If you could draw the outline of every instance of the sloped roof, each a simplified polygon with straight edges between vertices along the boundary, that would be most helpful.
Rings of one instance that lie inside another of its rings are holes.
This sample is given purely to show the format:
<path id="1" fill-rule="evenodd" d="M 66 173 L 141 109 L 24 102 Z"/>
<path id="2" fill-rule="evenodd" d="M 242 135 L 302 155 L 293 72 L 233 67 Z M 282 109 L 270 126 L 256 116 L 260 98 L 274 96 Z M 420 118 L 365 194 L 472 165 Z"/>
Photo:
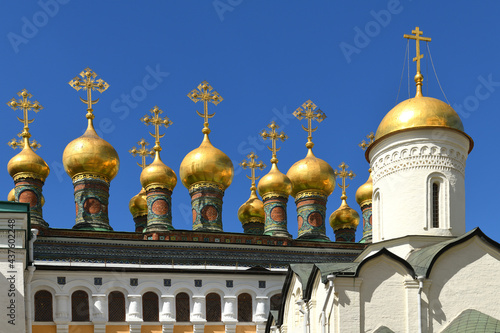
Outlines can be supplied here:
<path id="1" fill-rule="evenodd" d="M 449 324 L 441 333 L 491 333 L 500 332 L 500 320 L 494 318 L 479 311 L 473 309 L 469 309 L 464 311 Z"/>
<path id="2" fill-rule="evenodd" d="M 383 326 L 379 327 L 376 331 L 375 329 L 374 333 L 394 333 L 394 331 L 393 331 L 387 327 L 386 326 Z"/>

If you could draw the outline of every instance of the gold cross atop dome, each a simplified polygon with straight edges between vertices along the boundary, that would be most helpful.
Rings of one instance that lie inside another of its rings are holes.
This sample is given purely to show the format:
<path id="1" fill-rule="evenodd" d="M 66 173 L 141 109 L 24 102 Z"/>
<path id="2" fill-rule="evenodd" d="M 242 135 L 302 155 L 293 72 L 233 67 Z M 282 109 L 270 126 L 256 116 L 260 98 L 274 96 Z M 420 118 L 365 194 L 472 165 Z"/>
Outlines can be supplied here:
<path id="1" fill-rule="evenodd" d="M 15 149 L 18 146 L 28 145 L 33 147 L 29 140 L 31 136 L 29 132 L 29 124 L 35 120 L 33 119 L 29 119 L 28 115 L 28 111 L 32 110 L 36 113 L 43 108 L 38 101 L 30 102 L 32 101 L 27 100 L 33 96 L 25 89 L 24 89 L 16 94 L 23 99 L 17 99 L 13 98 L 6 104 L 14 110 L 18 110 L 18 109 L 23 111 L 23 117 L 22 119 L 17 116 L 18 120 L 24 124 L 23 131 L 18 135 L 24 139 L 19 142 L 15 139 L 12 139 L 9 145 Z M 34 141 L 37 146 L 38 149 L 38 144 Z"/>
<path id="2" fill-rule="evenodd" d="M 147 156 L 154 157 L 154 150 L 150 149 L 147 149 L 146 146 L 150 144 L 144 140 L 146 139 L 142 138 L 141 139 L 137 144 L 141 147 L 138 149 L 134 146 L 133 148 L 129 150 L 129 154 L 130 152 L 135 158 L 137 155 L 141 156 L 141 163 L 137 162 L 138 166 L 139 166 L 143 169 L 147 166 L 146 162 L 146 158 Z"/>
<path id="3" fill-rule="evenodd" d="M 202 81 L 197 87 L 197 89 L 193 89 L 187 96 L 194 102 L 203 101 L 204 105 L 204 112 L 203 114 L 198 111 L 196 111 L 198 115 L 204 119 L 204 127 L 202 131 L 205 134 L 209 134 L 210 132 L 208 120 L 214 116 L 215 112 L 211 114 L 208 113 L 208 103 L 210 102 L 216 105 L 220 103 L 223 99 L 217 91 L 215 91 L 207 81 Z"/>
<path id="4" fill-rule="evenodd" d="M 423 54 L 420 54 L 420 41 L 430 42 L 432 38 L 426 37 L 420 37 L 424 33 L 418 29 L 420 28 L 416 26 L 415 30 L 412 30 L 413 35 L 404 34 L 404 38 L 416 40 L 416 57 L 413 58 L 413 61 L 416 61 L 417 65 L 417 72 L 415 76 L 415 80 L 417 88 L 416 96 L 422 96 L 422 88 L 423 76 L 421 73 L 420 59 L 423 59 Z"/>
<path id="5" fill-rule="evenodd" d="M 256 190 L 255 181 L 261 177 L 259 176 L 255 176 L 255 169 L 259 168 L 258 169 L 262 170 L 267 166 L 261 161 L 260 160 L 258 164 L 254 161 L 259 157 L 253 152 L 252 152 L 246 157 L 251 161 L 244 160 L 239 164 L 243 169 L 247 169 L 247 167 L 251 169 L 251 176 L 246 176 L 252 181 L 251 190 Z"/>
<path id="6" fill-rule="evenodd" d="M 283 142 L 288 138 L 284 132 L 282 130 L 280 134 L 277 133 L 276 129 L 280 128 L 279 127 L 273 120 L 267 127 L 271 129 L 269 132 L 264 129 L 260 132 L 260 136 L 265 140 L 269 138 L 270 139 L 272 143 L 272 147 L 267 146 L 270 151 L 271 149 L 272 154 L 271 163 L 275 164 L 279 162 L 276 156 L 276 152 L 280 150 L 282 148 L 276 148 L 276 142 L 277 140 L 281 140 Z"/>
<path id="7" fill-rule="evenodd" d="M 357 145 L 361 148 L 362 148 L 364 152 L 374 141 L 375 136 L 373 132 L 369 132 L 371 133 L 365 137 L 369 140 L 368 141 L 367 143 L 364 139 L 360 144 Z"/>
<path id="8" fill-rule="evenodd" d="M 346 193 L 346 189 L 350 186 L 346 184 L 346 178 L 348 178 L 352 180 L 356 175 L 351 171 L 347 172 L 348 165 L 347 165 L 343 162 L 339 165 L 340 171 L 334 169 L 334 173 L 335 177 L 340 177 L 342 180 L 341 184 L 337 184 L 342 190 L 342 194 L 341 199 L 343 200 L 347 199 Z"/>
<path id="9" fill-rule="evenodd" d="M 316 105 L 310 100 L 309 100 L 302 104 L 302 108 L 300 107 L 292 113 L 299 120 L 306 118 L 308 121 L 308 125 L 307 129 L 303 124 L 302 127 L 303 129 L 308 132 L 308 141 L 305 146 L 310 149 L 313 148 L 314 144 L 312 141 L 312 133 L 316 131 L 318 127 L 312 129 L 312 120 L 316 120 L 319 123 L 323 121 L 326 117 L 325 113 L 319 109 L 318 110 Z"/>
<path id="10" fill-rule="evenodd" d="M 22 138 L 22 136 L 23 132 L 19 133 L 16 135 L 22 139 L 17 140 L 14 138 L 9 142 L 7 144 L 14 149 L 19 148 L 23 148 L 24 146 L 24 142 Z M 31 150 L 35 151 L 40 148 L 41 148 L 41 144 L 40 144 L 35 140 L 29 140 L 29 146 L 33 149 Z"/>
<path id="11" fill-rule="evenodd" d="M 87 98 L 86 100 L 81 97 L 80 96 L 80 100 L 87 105 L 87 113 L 86 117 L 91 120 L 94 119 L 92 105 L 96 104 L 100 99 L 92 100 L 91 91 L 96 90 L 101 93 L 108 89 L 109 86 L 110 85 L 100 78 L 96 80 L 97 74 L 87 67 L 79 74 L 81 78 L 77 76 L 70 81 L 69 84 L 71 86 L 76 90 L 85 89 L 87 90 Z"/>
<path id="12" fill-rule="evenodd" d="M 160 144 L 160 138 L 164 137 L 165 134 L 160 135 L 159 129 L 162 125 L 167 128 L 174 123 L 167 117 L 161 118 L 159 115 L 164 112 L 156 106 L 149 111 L 155 116 L 151 117 L 149 115 L 145 115 L 141 120 L 143 122 L 147 125 L 151 124 L 155 126 L 155 134 L 149 133 L 151 136 L 155 138 L 155 145 L 152 150 L 158 153 L 162 150 Z"/>

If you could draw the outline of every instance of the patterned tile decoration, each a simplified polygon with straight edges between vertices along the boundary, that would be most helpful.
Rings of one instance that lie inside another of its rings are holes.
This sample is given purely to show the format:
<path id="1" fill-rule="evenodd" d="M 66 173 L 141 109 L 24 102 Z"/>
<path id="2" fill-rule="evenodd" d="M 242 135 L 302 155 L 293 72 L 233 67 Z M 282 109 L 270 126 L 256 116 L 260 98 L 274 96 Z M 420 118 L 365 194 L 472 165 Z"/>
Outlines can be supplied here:
<path id="1" fill-rule="evenodd" d="M 94 280 L 94 285 L 102 285 L 102 278 L 98 277 L 95 277 Z"/>
<path id="2" fill-rule="evenodd" d="M 130 285 L 133 286 L 137 286 L 138 284 L 138 279 L 136 278 L 131 278 L 130 281 Z"/>
<path id="3" fill-rule="evenodd" d="M 171 279 L 164 279 L 163 281 L 163 285 L 166 287 L 170 287 L 171 285 Z"/>
<path id="4" fill-rule="evenodd" d="M 66 278 L 64 277 L 57 277 L 57 283 L 60 285 L 65 285 L 66 283 Z"/>
<path id="5" fill-rule="evenodd" d="M 194 283 L 195 287 L 202 287 L 202 280 L 200 280 L 196 279 L 195 281 L 194 279 Z"/>
<path id="6" fill-rule="evenodd" d="M 233 288 L 233 280 L 226 280 L 226 287 L 229 288 Z"/>
<path id="7" fill-rule="evenodd" d="M 259 288 L 266 288 L 266 281 L 259 281 Z"/>

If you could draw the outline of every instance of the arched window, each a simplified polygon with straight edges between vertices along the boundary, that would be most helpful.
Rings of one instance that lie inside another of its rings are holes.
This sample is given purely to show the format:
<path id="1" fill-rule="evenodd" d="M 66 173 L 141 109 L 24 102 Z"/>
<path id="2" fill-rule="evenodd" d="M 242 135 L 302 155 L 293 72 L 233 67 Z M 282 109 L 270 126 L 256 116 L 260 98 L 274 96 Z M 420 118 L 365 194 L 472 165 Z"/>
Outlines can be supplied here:
<path id="1" fill-rule="evenodd" d="M 252 297 L 247 293 L 243 293 L 238 296 L 238 321 L 241 322 L 252 322 Z"/>
<path id="2" fill-rule="evenodd" d="M 281 301 L 281 293 L 280 293 L 272 296 L 270 300 L 270 310 L 278 310 L 280 309 Z"/>
<path id="3" fill-rule="evenodd" d="M 45 322 L 49 321 L 53 321 L 53 302 L 52 295 L 49 291 L 41 290 L 34 294 L 35 321 Z"/>
<path id="4" fill-rule="evenodd" d="M 125 298 L 123 293 L 118 291 L 114 291 L 109 294 L 108 299 L 108 321 L 113 322 L 125 322 Z"/>
<path id="5" fill-rule="evenodd" d="M 87 292 L 82 290 L 78 290 L 73 293 L 71 297 L 72 313 L 72 321 L 79 322 L 86 322 L 90 321 L 89 314 L 89 300 Z"/>
<path id="6" fill-rule="evenodd" d="M 158 322 L 159 320 L 159 299 L 157 294 L 153 292 L 147 292 L 142 296 L 143 320 L 145 322 Z"/>
<path id="7" fill-rule="evenodd" d="M 179 322 L 189 322 L 190 320 L 190 312 L 189 295 L 183 292 L 176 295 L 176 321 Z"/>
<path id="8" fill-rule="evenodd" d="M 221 298 L 219 294 L 215 293 L 211 293 L 206 296 L 206 318 L 208 322 L 220 322 L 221 320 Z"/>
<path id="9" fill-rule="evenodd" d="M 432 227 L 435 228 L 439 228 L 439 198 L 440 184 L 436 182 L 433 182 L 432 185 Z"/>

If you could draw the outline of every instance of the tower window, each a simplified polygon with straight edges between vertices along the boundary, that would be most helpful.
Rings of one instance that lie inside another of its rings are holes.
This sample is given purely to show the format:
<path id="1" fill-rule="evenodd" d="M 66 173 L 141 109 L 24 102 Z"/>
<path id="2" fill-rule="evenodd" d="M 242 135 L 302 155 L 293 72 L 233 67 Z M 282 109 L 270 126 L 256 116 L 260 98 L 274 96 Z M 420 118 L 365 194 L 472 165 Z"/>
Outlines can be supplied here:
<path id="1" fill-rule="evenodd" d="M 125 299 L 124 294 L 118 291 L 114 291 L 109 294 L 108 299 L 108 314 L 110 322 L 125 322 Z"/>
<path id="2" fill-rule="evenodd" d="M 176 321 L 179 322 L 189 322 L 190 320 L 190 311 L 189 294 L 183 292 L 176 295 Z"/>
<path id="3" fill-rule="evenodd" d="M 156 293 L 152 292 L 148 292 L 143 295 L 142 299 L 143 309 L 143 321 L 148 322 L 158 322 L 159 320 L 159 301 L 158 296 Z"/>
<path id="4" fill-rule="evenodd" d="M 440 188 L 439 184 L 435 182 L 435 183 L 432 184 L 432 224 L 433 228 L 439 228 L 439 194 Z"/>
<path id="5" fill-rule="evenodd" d="M 252 322 L 252 297 L 247 293 L 243 293 L 238 296 L 238 321 L 241 322 Z"/>
<path id="6" fill-rule="evenodd" d="M 86 322 L 90 321 L 89 316 L 89 301 L 88 294 L 82 290 L 78 290 L 73 293 L 71 298 L 72 308 L 72 321 L 79 322 L 83 321 Z"/>
<path id="7" fill-rule="evenodd" d="M 221 320 L 221 298 L 219 294 L 215 293 L 211 293 L 206 296 L 206 318 L 208 322 L 220 322 Z"/>
<path id="8" fill-rule="evenodd" d="M 53 321 L 53 312 L 52 295 L 49 291 L 41 290 L 36 293 L 34 297 L 35 309 L 35 321 L 47 322 Z"/>

